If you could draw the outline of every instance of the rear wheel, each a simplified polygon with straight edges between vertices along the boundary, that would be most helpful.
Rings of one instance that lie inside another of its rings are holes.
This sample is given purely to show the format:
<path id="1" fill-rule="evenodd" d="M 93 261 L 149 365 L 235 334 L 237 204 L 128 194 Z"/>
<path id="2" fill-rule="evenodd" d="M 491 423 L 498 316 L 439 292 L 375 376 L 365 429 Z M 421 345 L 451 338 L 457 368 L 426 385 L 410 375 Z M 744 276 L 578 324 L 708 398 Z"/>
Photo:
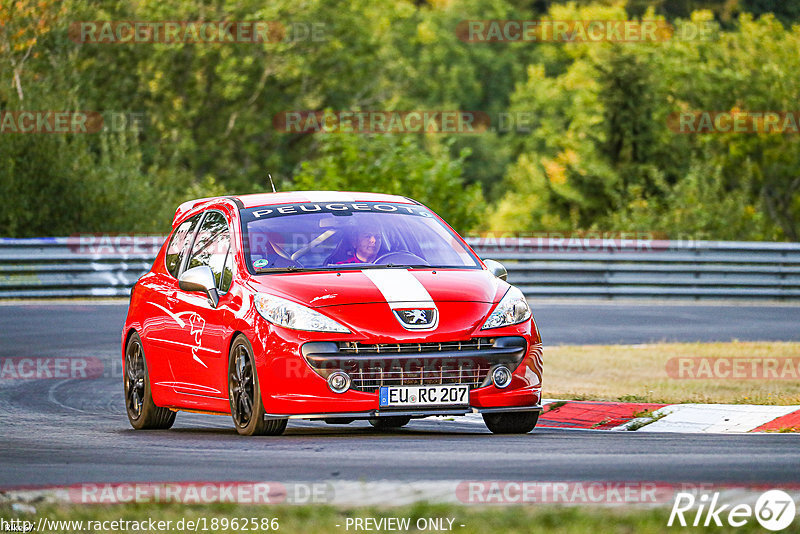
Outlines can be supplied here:
<path id="1" fill-rule="evenodd" d="M 287 424 L 287 419 L 276 419 L 264 420 L 265 412 L 262 400 L 258 377 L 255 367 L 252 347 L 247 339 L 243 336 L 238 336 L 234 342 L 229 353 L 229 369 L 228 373 L 229 399 L 232 416 L 237 432 L 242 435 L 279 435 L 283 433 Z"/>
<path id="2" fill-rule="evenodd" d="M 370 424 L 377 429 L 394 429 L 403 427 L 410 422 L 411 418 L 410 416 L 390 416 L 386 417 L 380 417 L 369 419 Z"/>
<path id="3" fill-rule="evenodd" d="M 126 346 L 124 366 L 124 389 L 127 413 L 131 426 L 136 430 L 155 429 L 168 429 L 173 425 L 176 413 L 166 408 L 159 407 L 154 404 L 152 397 L 147 365 L 140 336 L 134 332 L 130 337 Z"/>
<path id="4" fill-rule="evenodd" d="M 485 424 L 492 433 L 499 434 L 525 434 L 533 430 L 538 422 L 539 412 L 533 411 L 529 412 L 482 413 Z"/>

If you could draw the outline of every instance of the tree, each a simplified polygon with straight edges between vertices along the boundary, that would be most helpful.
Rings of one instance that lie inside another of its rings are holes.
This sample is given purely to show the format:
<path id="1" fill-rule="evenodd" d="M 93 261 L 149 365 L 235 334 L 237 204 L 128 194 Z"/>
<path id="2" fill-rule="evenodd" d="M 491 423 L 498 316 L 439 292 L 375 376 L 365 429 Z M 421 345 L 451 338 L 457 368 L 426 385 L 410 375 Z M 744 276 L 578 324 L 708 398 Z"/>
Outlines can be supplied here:
<path id="1" fill-rule="evenodd" d="M 483 216 L 484 204 L 479 185 L 465 186 L 462 179 L 463 160 L 469 155 L 465 152 L 457 159 L 450 159 L 448 147 L 435 139 L 426 139 L 428 146 L 426 151 L 415 136 L 335 134 L 317 134 L 319 156 L 301 164 L 294 177 L 294 188 L 301 190 L 350 190 L 376 192 L 406 196 L 422 202 L 435 211 L 459 232 L 467 232 L 477 225 Z"/>
<path id="2" fill-rule="evenodd" d="M 771 13 L 788 27 L 793 23 L 800 21 L 800 3 L 782 0 L 739 0 L 741 9 L 745 12 L 752 14 L 756 17 L 764 14 Z"/>
<path id="3" fill-rule="evenodd" d="M 24 94 L 22 81 L 23 71 L 26 63 L 31 56 L 37 57 L 39 53 L 34 50 L 41 37 L 47 34 L 55 23 L 65 12 L 64 6 L 57 0 L 16 0 L 0 2 L 0 57 L 10 65 L 12 82 L 20 101 L 24 100 Z"/>

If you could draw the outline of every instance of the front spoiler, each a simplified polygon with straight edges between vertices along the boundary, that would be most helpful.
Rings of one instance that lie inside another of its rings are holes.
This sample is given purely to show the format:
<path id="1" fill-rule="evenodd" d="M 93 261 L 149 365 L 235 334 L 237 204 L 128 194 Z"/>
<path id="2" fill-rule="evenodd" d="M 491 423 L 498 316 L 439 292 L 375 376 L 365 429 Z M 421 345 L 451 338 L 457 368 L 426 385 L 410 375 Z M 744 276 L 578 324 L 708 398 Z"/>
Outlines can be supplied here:
<path id="1" fill-rule="evenodd" d="M 279 419 L 326 419 L 330 418 L 363 419 L 370 419 L 380 417 L 390 417 L 394 416 L 418 418 L 432 416 L 461 416 L 471 413 L 540 412 L 544 409 L 539 404 L 530 406 L 498 407 L 485 408 L 469 407 L 447 409 L 441 408 L 413 410 L 373 410 L 362 412 L 352 412 L 286 415 L 276 414 L 265 414 L 264 419 L 268 420 Z"/>

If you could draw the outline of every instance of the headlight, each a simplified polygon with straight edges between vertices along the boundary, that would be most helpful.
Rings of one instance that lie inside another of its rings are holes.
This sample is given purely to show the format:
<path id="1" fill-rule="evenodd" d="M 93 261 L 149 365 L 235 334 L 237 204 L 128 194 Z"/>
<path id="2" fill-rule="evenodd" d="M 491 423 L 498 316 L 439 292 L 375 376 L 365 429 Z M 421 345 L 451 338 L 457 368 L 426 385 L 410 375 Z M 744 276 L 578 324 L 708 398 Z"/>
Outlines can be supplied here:
<path id="1" fill-rule="evenodd" d="M 523 294 L 518 288 L 511 286 L 496 308 L 488 318 L 481 329 L 489 329 L 521 323 L 531 317 L 531 311 Z"/>
<path id="2" fill-rule="evenodd" d="M 260 293 L 255 295 L 255 304 L 258 311 L 267 321 L 288 328 L 298 330 L 328 332 L 351 333 L 346 327 L 331 319 L 309 308 L 279 297 Z"/>

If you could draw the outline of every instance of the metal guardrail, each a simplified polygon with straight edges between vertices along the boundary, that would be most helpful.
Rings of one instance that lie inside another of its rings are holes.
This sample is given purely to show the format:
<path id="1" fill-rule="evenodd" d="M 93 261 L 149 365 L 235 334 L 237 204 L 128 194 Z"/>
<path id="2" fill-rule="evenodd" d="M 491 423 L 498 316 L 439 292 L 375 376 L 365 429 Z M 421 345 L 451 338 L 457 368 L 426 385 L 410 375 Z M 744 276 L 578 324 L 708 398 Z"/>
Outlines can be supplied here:
<path id="1" fill-rule="evenodd" d="M 685 241 L 545 239 L 530 238 L 492 241 L 478 238 L 468 240 L 482 258 L 499 259 L 509 271 L 509 281 L 520 287 L 527 296 L 576 297 L 605 297 L 691 298 L 800 299 L 800 243 L 790 243 Z"/>
<path id="2" fill-rule="evenodd" d="M 137 279 L 151 268 L 155 256 L 163 241 L 163 236 L 141 236 L 133 237 L 111 236 L 106 239 L 100 236 L 82 237 L 63 237 L 20 239 L 14 238 L 0 238 L 0 298 L 42 298 L 127 296 Z"/>
<path id="3" fill-rule="evenodd" d="M 509 271 L 509 280 L 531 297 L 589 297 L 598 298 L 638 297 L 700 299 L 711 298 L 776 299 L 800 299 L 800 243 L 602 240 L 516 238 L 500 239 L 468 238 L 469 243 L 481 257 L 495 259 L 503 263 Z M 125 238 L 44 238 L 26 239 L 0 238 L 0 298 L 110 297 L 127 295 L 137 279 L 148 270 L 163 240 L 163 236 Z"/>

